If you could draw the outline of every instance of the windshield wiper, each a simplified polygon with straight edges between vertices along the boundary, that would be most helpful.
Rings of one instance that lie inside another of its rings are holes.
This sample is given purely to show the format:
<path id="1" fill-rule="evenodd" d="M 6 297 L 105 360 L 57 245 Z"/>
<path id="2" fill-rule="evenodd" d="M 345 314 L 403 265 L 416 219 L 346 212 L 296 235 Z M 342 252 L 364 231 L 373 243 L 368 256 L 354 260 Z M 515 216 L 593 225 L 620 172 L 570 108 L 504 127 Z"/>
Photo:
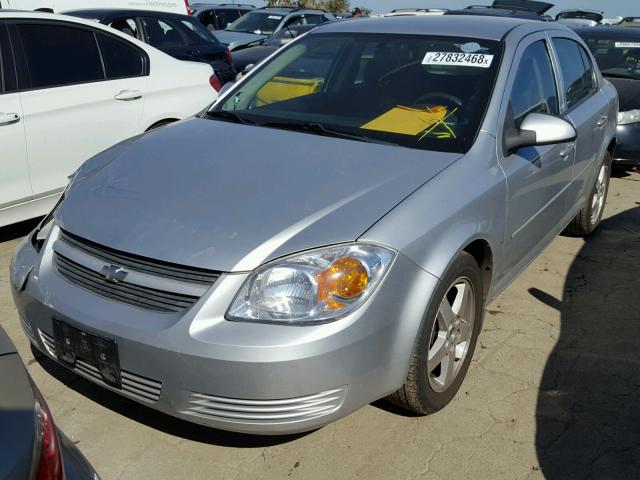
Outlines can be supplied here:
<path id="1" fill-rule="evenodd" d="M 236 113 L 232 111 L 227 111 L 223 110 L 217 111 L 207 111 L 206 115 L 210 117 L 219 118 L 225 120 L 234 121 L 232 122 L 248 125 L 255 125 L 256 122 L 243 117 Z"/>
<path id="2" fill-rule="evenodd" d="M 380 144 L 397 146 L 397 143 L 388 142 L 366 136 L 335 129 L 327 127 L 320 123 L 310 122 L 301 123 L 291 122 L 266 122 L 258 124 L 261 126 L 306 132 L 311 133 L 338 138 L 349 139 L 357 141 Z"/>

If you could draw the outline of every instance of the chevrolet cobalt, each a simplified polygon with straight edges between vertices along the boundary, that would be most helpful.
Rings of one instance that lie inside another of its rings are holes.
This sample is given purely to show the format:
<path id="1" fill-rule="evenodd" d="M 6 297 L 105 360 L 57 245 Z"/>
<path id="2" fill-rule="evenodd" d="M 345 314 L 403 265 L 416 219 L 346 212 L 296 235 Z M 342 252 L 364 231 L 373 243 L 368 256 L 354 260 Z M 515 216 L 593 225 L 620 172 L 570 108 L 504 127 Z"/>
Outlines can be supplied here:
<path id="1" fill-rule="evenodd" d="M 465 378 L 482 325 L 484 308 L 561 232 L 588 236 L 599 224 L 606 200 L 618 109 L 616 90 L 603 79 L 582 39 L 562 25 L 508 18 L 424 17 L 342 21 L 321 26 L 286 46 L 229 89 L 202 115 L 118 144 L 87 161 L 73 176 L 62 200 L 18 249 L 10 271 L 14 300 L 32 345 L 71 370 L 110 390 L 171 415 L 221 429 L 263 434 L 281 434 L 318 428 L 384 396 L 419 415 L 434 412 L 451 401 Z"/>

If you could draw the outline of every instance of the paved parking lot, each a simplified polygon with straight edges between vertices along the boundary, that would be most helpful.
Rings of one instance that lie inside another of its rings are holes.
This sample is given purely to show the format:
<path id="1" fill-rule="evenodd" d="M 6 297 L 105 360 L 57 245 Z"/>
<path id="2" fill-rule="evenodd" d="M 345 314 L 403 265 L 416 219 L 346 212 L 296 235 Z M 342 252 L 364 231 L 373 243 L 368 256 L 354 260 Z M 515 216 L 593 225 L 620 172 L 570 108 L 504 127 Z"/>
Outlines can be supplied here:
<path id="1" fill-rule="evenodd" d="M 14 340 L 30 372 L 47 399 L 58 425 L 76 442 L 104 479 L 294 479 L 389 479 L 640 478 L 640 323 L 640 174 L 633 174 L 612 180 L 608 206 L 600 231 L 587 240 L 560 237 L 487 309 L 487 318 L 469 374 L 457 398 L 445 410 L 428 417 L 410 417 L 381 402 L 367 406 L 350 416 L 315 432 L 291 437 L 253 437 L 212 430 L 177 420 L 105 391 L 68 373 L 45 358 L 35 358 L 22 332 L 9 294 L 8 267 L 13 250 L 32 224 L 0 230 L 0 324 Z"/>

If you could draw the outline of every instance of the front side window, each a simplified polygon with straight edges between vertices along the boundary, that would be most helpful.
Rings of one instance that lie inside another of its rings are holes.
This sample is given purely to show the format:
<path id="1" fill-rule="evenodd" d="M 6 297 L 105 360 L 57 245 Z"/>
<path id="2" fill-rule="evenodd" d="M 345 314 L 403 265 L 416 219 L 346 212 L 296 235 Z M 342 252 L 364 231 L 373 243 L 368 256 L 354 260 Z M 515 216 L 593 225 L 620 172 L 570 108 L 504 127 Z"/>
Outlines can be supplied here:
<path id="1" fill-rule="evenodd" d="M 272 35 L 281 23 L 284 17 L 281 15 L 263 11 L 251 11 L 238 19 L 226 27 L 226 30 L 241 33 L 251 33 L 263 35 Z"/>
<path id="2" fill-rule="evenodd" d="M 526 116 L 531 113 L 541 113 L 551 115 L 559 115 L 559 107 L 556 83 L 546 42 L 540 40 L 527 47 L 521 58 L 516 75 L 510 98 L 513 116 L 518 129 Z"/>
<path id="3" fill-rule="evenodd" d="M 120 40 L 104 34 L 97 34 L 98 41 L 108 79 L 114 79 L 141 76 L 145 74 L 145 58 L 140 51 Z"/>
<path id="4" fill-rule="evenodd" d="M 103 80 L 104 74 L 96 40 L 93 32 L 87 29 L 63 25 L 41 24 L 18 24 L 17 28 L 21 39 L 31 84 L 31 88 L 40 88 Z"/>
<path id="5" fill-rule="evenodd" d="M 560 68 L 564 82 L 565 94 L 568 110 L 589 96 L 594 92 L 594 73 L 591 63 L 585 64 L 586 53 L 581 52 L 582 47 L 572 40 L 563 38 L 554 38 L 553 43 L 559 60 Z"/>
<path id="6" fill-rule="evenodd" d="M 600 32 L 596 31 L 595 35 L 591 34 L 581 34 L 587 45 L 593 54 L 600 69 L 603 75 L 607 77 L 627 78 L 636 80 L 640 80 L 640 34 L 623 36 L 616 32 L 615 38 L 603 36 Z"/>
<path id="7" fill-rule="evenodd" d="M 224 29 L 240 17 L 241 13 L 239 10 L 231 9 L 220 9 L 215 11 L 217 21 L 218 29 Z"/>
<path id="8" fill-rule="evenodd" d="M 409 35 L 341 33 L 309 35 L 284 49 L 231 94 L 228 99 L 215 107 L 209 116 L 221 118 L 238 118 L 267 127 L 309 130 L 320 134 L 349 135 L 363 141 L 382 142 L 427 150 L 466 152 L 475 139 L 491 95 L 502 52 L 501 42 L 463 38 Z"/>
<path id="9" fill-rule="evenodd" d="M 142 20 L 149 44 L 157 48 L 168 48 L 185 46 L 186 44 L 185 40 L 179 32 L 176 26 L 172 25 L 167 21 L 165 21 L 157 18 L 145 17 Z"/>

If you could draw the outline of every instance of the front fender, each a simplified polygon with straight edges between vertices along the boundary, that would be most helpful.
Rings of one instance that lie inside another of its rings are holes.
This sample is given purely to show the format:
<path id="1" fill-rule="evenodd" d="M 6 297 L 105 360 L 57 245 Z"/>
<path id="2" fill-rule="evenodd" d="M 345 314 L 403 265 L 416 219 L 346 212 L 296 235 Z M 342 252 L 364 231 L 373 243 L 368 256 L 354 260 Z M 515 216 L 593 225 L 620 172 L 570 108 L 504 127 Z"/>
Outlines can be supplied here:
<path id="1" fill-rule="evenodd" d="M 474 240 L 480 239 L 488 243 L 493 255 L 493 278 L 501 274 L 503 244 L 507 212 L 507 188 L 505 176 L 495 157 L 495 138 L 489 134 L 481 133 L 473 148 L 463 157 L 443 171 L 407 198 L 367 231 L 360 239 L 388 245 L 400 251 L 423 269 L 436 277 L 441 278 L 459 253 Z M 491 288 L 487 295 L 492 298 Z M 427 152 L 424 161 L 429 161 Z"/>

